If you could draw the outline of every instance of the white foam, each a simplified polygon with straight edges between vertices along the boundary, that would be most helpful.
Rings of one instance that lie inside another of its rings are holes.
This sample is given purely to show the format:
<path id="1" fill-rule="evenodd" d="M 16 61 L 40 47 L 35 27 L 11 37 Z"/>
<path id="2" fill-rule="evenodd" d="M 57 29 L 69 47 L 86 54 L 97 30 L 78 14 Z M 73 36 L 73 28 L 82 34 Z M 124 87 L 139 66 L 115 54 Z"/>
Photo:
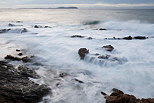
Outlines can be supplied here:
<path id="1" fill-rule="evenodd" d="M 73 25 L 75 26 L 67 25 L 59 25 L 52 28 L 47 28 L 35 29 L 31 26 L 37 23 L 33 22 L 29 22 L 21 23 L 30 31 L 24 34 L 10 33 L 6 33 L 0 34 L 1 39 L 4 40 L 10 41 L 23 47 L 24 48 L 28 49 L 28 51 L 43 59 L 39 60 L 46 66 L 40 68 L 37 72 L 43 77 L 39 80 L 35 80 L 39 83 L 44 83 L 48 84 L 51 88 L 53 93 L 46 97 L 50 103 L 100 103 L 104 102 L 104 99 L 99 92 L 103 91 L 109 93 L 112 88 L 117 88 L 122 90 L 126 93 L 133 94 L 140 98 L 145 97 L 154 97 L 154 90 L 153 92 L 154 85 L 153 80 L 154 82 L 154 68 L 154 42 L 153 38 L 145 40 L 133 40 L 129 41 L 125 40 L 104 40 L 104 38 L 109 37 L 122 37 L 130 35 L 133 36 L 138 35 L 153 36 L 153 24 L 144 24 L 137 22 L 110 22 L 106 22 L 99 25 L 103 26 L 110 30 L 105 31 L 93 30 L 94 27 L 90 27 L 81 25 Z M 112 55 L 115 57 L 126 58 L 128 62 L 118 65 L 110 65 L 107 61 L 107 64 L 103 66 L 97 65 L 97 63 L 92 63 L 80 60 L 78 53 L 78 49 L 84 47 L 90 50 L 90 53 L 93 54 L 98 53 L 103 55 L 107 54 Z M 100 48 L 109 44 L 113 45 L 115 49 L 113 52 L 108 52 Z M 85 38 L 70 38 L 71 35 L 82 35 L 88 37 L 92 37 L 96 39 L 89 40 Z M 58 77 L 60 72 L 65 72 L 69 74 L 66 78 L 62 78 Z M 85 83 L 79 83 L 73 79 L 77 78 Z M 9 46 L 5 45 L 4 48 L 6 48 L 6 54 L 11 51 L 7 51 Z M 85 29 L 83 30 L 79 30 L 79 27 Z M 61 84 L 57 87 L 57 83 Z M 46 23 L 39 23 L 43 25 Z"/>

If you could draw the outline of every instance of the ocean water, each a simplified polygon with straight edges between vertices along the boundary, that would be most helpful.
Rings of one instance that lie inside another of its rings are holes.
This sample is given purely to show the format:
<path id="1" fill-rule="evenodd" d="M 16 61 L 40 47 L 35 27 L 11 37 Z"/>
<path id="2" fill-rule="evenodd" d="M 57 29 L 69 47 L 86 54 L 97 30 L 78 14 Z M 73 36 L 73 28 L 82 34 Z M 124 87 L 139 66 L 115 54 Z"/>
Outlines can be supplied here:
<path id="1" fill-rule="evenodd" d="M 44 98 L 44 103 L 106 103 L 102 95 L 101 96 L 101 91 L 108 93 L 111 93 L 111 88 L 116 88 L 121 90 L 128 94 L 132 94 L 139 98 L 154 98 L 154 75 L 154 27 L 154 10 L 86 10 L 79 9 L 75 10 L 71 10 L 33 9 L 0 9 L 1 14 L 0 17 L 0 29 L 4 29 L 11 28 L 12 30 L 6 33 L 0 33 L 1 56 L 1 60 L 8 53 L 16 55 L 14 52 L 15 48 L 22 48 L 27 50 L 31 54 L 33 54 L 38 57 L 37 61 L 45 65 L 38 67 L 37 73 L 41 75 L 41 79 L 33 81 L 40 83 L 44 83 L 51 87 L 52 93 L 45 97 Z M 96 53 L 104 55 L 110 55 L 119 58 L 119 62 L 109 61 L 101 62 L 97 59 L 92 59 L 91 54 L 92 55 Z M 144 36 L 149 37 L 149 39 L 143 40 L 106 40 L 105 38 L 119 37 L 120 38 L 125 37 L 130 35 L 131 37 L 138 36 Z M 79 48 L 84 48 L 82 47 L 89 49 L 91 55 L 87 56 L 84 60 L 80 60 L 78 53 Z M 116 49 L 111 52 L 104 51 L 101 47 L 105 45 L 111 45 Z M 49 26 L 52 28 L 34 28 L 34 25 Z M 84 38 L 69 38 L 73 35 L 81 35 L 86 37 Z M 63 78 L 59 77 L 59 74 L 63 72 L 69 74 Z M 20 31 L 21 28 L 26 28 L 29 32 L 21 33 Z M 7 25 L 10 23 L 14 24 L 17 26 L 10 27 Z M 75 80 L 77 79 L 82 81 L 85 83 L 80 83 Z M 102 28 L 108 29 L 103 31 L 97 29 Z M 88 40 L 88 37 L 91 37 L 95 39 Z M 21 22 L 15 22 L 17 21 L 23 21 Z"/>

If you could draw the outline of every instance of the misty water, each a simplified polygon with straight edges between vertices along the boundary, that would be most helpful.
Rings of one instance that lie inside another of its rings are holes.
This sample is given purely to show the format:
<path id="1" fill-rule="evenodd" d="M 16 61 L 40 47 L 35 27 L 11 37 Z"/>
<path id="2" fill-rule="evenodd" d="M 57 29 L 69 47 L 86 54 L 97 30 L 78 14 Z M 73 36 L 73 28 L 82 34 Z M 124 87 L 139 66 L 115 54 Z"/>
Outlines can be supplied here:
<path id="1" fill-rule="evenodd" d="M 88 9 L 83 10 L 81 9 L 73 10 L 31 9 L 0 9 L 1 14 L 0 17 L 0 29 L 5 29 L 10 28 L 13 30 L 6 33 L 1 33 L 0 36 L 1 53 L 1 57 L 10 53 L 15 54 L 13 51 L 16 47 L 26 49 L 29 53 L 34 55 L 40 59 L 35 60 L 43 64 L 43 66 L 38 66 L 36 71 L 42 78 L 34 81 L 41 84 L 44 83 L 48 85 L 52 89 L 52 93 L 43 98 L 48 103 L 102 103 L 106 102 L 100 92 L 102 91 L 107 93 L 111 93 L 112 88 L 116 88 L 121 90 L 128 94 L 132 94 L 139 98 L 154 98 L 154 82 L 153 84 L 154 78 L 154 31 L 154 10 L 86 10 Z M 104 55 L 110 55 L 114 57 L 120 58 L 120 62 L 106 61 L 100 64 L 99 60 L 91 60 L 91 56 L 97 53 Z M 120 38 L 125 37 L 130 35 L 131 37 L 138 36 L 144 36 L 149 37 L 149 39 L 141 40 L 107 40 L 104 38 L 110 38 L 115 37 Z M 79 48 L 85 48 L 89 49 L 90 54 L 84 60 L 80 60 L 78 53 Z M 106 45 L 111 45 L 115 48 L 112 52 L 104 51 L 101 47 Z M 35 25 L 49 26 L 52 28 L 34 28 Z M 73 35 L 81 35 L 86 37 L 84 38 L 69 38 Z M 25 28 L 29 31 L 25 33 L 20 33 L 20 28 Z M 58 77 L 60 73 L 67 73 L 68 75 L 63 78 Z M 10 23 L 18 26 L 9 27 L 8 25 Z M 75 80 L 77 79 L 82 81 L 85 83 L 80 83 Z M 100 28 L 104 28 L 108 30 L 95 30 Z M 88 37 L 91 37 L 95 39 L 88 40 Z M 17 21 L 23 21 L 21 22 L 15 22 Z"/>

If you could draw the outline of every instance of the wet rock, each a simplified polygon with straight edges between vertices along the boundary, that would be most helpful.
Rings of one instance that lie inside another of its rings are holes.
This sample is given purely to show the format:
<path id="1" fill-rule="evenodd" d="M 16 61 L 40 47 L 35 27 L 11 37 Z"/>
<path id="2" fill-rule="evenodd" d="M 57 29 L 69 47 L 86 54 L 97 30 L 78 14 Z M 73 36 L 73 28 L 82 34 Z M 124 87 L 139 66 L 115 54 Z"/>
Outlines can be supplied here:
<path id="1" fill-rule="evenodd" d="M 106 45 L 106 46 L 101 47 L 107 51 L 113 51 L 114 49 L 114 47 L 110 45 Z"/>
<path id="2" fill-rule="evenodd" d="M 85 59 L 84 58 L 89 52 L 89 50 L 85 48 L 80 48 L 78 51 L 78 53 L 81 59 Z"/>
<path id="3" fill-rule="evenodd" d="M 11 30 L 12 29 L 0 29 L 0 33 L 5 33 Z"/>
<path id="4" fill-rule="evenodd" d="M 37 75 L 34 71 L 29 68 L 22 66 L 21 66 L 16 69 L 11 65 L 8 65 L 8 64 L 4 62 L 0 62 L 0 102 L 3 103 L 37 103 L 41 100 L 43 96 L 47 95 L 50 91 L 50 89 L 45 85 L 41 85 L 37 84 L 30 80 L 29 81 L 29 77 L 34 78 L 38 77 L 37 76 Z"/>
<path id="5" fill-rule="evenodd" d="M 7 59 L 14 61 L 20 61 L 22 59 L 20 58 L 9 55 L 8 55 L 4 58 Z"/>
<path id="6" fill-rule="evenodd" d="M 101 55 L 97 57 L 100 59 L 110 59 L 108 58 L 112 56 L 109 55 Z"/>
<path id="7" fill-rule="evenodd" d="M 131 40 L 134 39 L 130 36 L 126 37 L 122 38 L 124 39 L 127 40 Z"/>
<path id="8" fill-rule="evenodd" d="M 72 35 L 71 38 L 84 38 L 86 36 L 76 35 Z"/>
<path id="9" fill-rule="evenodd" d="M 86 38 L 90 40 L 94 38 L 91 37 Z"/>
<path id="10" fill-rule="evenodd" d="M 64 72 L 63 72 L 59 74 L 59 77 L 63 77 L 62 78 L 67 76 L 68 74 Z"/>
<path id="11" fill-rule="evenodd" d="M 7 55 L 5 58 L 5 59 L 15 61 L 20 61 L 27 62 L 31 62 L 31 58 L 26 56 L 27 57 L 18 58 L 20 57 L 15 57 L 11 55 Z"/>
<path id="12" fill-rule="evenodd" d="M 30 58 L 26 56 L 26 57 L 21 58 L 22 61 L 25 62 L 31 62 L 32 61 L 31 58 Z"/>
<path id="13" fill-rule="evenodd" d="M 17 54 L 20 56 L 21 56 L 24 54 L 22 53 Z"/>
<path id="14" fill-rule="evenodd" d="M 108 29 L 102 28 L 98 29 L 101 30 L 106 30 Z"/>
<path id="15" fill-rule="evenodd" d="M 149 37 L 141 36 L 135 36 L 134 39 L 147 39 Z"/>
<path id="16" fill-rule="evenodd" d="M 9 23 L 8 26 L 12 27 L 15 26 L 24 26 L 22 25 L 17 25 Z"/>
<path id="17" fill-rule="evenodd" d="M 125 94 L 120 90 L 114 88 L 112 91 L 114 92 L 110 94 L 112 95 L 107 95 L 106 93 L 102 92 L 101 93 L 105 98 L 106 99 L 106 103 L 154 103 L 154 99 L 148 98 L 150 99 L 138 99 L 133 95 Z"/>
<path id="18" fill-rule="evenodd" d="M 16 49 L 17 53 L 18 52 L 22 51 L 20 49 Z"/>
<path id="19" fill-rule="evenodd" d="M 34 25 L 34 28 L 52 28 L 50 26 L 46 26 Z"/>
<path id="20" fill-rule="evenodd" d="M 9 23 L 8 26 L 12 26 L 11 27 L 16 25 Z"/>
<path id="21" fill-rule="evenodd" d="M 117 96 L 121 94 L 124 94 L 122 91 L 115 88 L 113 88 L 112 91 L 113 91 L 110 96 Z"/>
<path id="22" fill-rule="evenodd" d="M 29 31 L 25 28 L 22 28 L 21 31 L 21 33 L 27 32 Z"/>
<path id="23" fill-rule="evenodd" d="M 80 80 L 75 78 L 75 82 L 76 81 L 80 83 L 84 83 L 84 82 Z"/>

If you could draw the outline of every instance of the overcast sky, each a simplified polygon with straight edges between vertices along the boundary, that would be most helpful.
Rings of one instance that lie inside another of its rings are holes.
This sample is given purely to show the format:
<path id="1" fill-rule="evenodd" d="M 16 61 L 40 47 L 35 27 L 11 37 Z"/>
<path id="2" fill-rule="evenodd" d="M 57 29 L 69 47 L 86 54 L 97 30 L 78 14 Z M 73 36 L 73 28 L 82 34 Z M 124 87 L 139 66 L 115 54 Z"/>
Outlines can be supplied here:
<path id="1" fill-rule="evenodd" d="M 106 8 L 110 7 L 113 8 L 111 7 L 115 8 L 113 7 L 120 8 L 126 8 L 124 7 L 129 8 L 154 8 L 154 0 L 0 0 L 0 7 L 3 8 L 10 8 L 10 7 L 14 8 L 17 7 L 15 8 L 22 7 L 48 7 L 65 6 L 75 6 L 83 8 L 84 7 L 95 7 L 93 8 L 98 7 L 103 8 L 107 7 Z"/>

